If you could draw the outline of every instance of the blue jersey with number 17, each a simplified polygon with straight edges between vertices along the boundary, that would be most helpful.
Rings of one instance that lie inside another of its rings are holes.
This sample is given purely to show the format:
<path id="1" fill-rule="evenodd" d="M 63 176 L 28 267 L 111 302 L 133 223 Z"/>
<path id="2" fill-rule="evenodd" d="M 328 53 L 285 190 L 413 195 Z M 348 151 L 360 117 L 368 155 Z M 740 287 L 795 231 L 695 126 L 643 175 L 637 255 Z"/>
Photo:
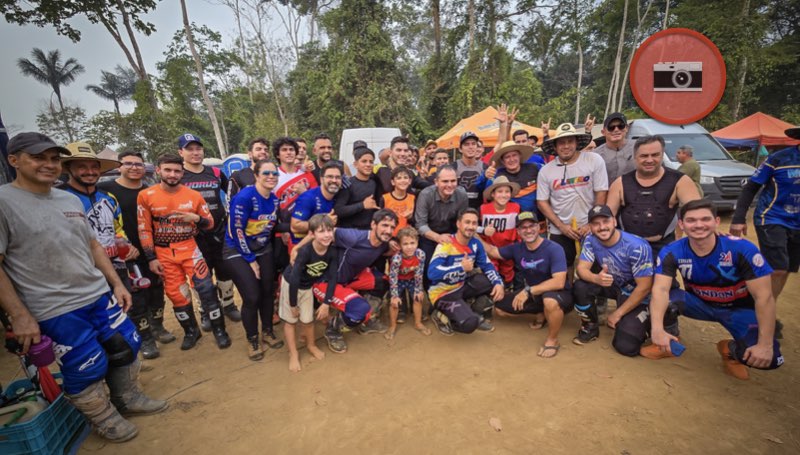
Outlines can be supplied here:
<path id="1" fill-rule="evenodd" d="M 714 248 L 707 256 L 700 257 L 692 249 L 687 238 L 683 238 L 668 245 L 661 250 L 658 260 L 655 273 L 675 278 L 678 272 L 682 276 L 686 291 L 712 306 L 723 308 L 754 308 L 754 299 L 747 289 L 746 282 L 772 273 L 773 271 L 755 245 L 748 240 L 730 236 L 716 235 L 716 243 Z"/>

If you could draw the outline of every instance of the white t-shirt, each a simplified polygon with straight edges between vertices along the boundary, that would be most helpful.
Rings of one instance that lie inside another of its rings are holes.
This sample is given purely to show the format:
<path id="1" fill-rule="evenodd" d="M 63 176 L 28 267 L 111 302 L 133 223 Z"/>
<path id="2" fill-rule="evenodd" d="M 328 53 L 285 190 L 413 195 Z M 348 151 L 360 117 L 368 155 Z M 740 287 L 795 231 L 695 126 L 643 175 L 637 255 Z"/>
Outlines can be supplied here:
<path id="1" fill-rule="evenodd" d="M 595 198 L 594 191 L 607 191 L 609 186 L 605 165 L 603 158 L 595 153 L 581 153 L 576 161 L 565 166 L 558 157 L 543 167 L 539 172 L 537 183 L 537 200 L 549 201 L 556 216 L 565 224 L 571 225 L 573 217 L 577 222 L 578 227 L 588 223 L 588 211 L 594 204 Z M 550 233 L 557 234 L 562 234 L 551 222 L 549 228 Z"/>

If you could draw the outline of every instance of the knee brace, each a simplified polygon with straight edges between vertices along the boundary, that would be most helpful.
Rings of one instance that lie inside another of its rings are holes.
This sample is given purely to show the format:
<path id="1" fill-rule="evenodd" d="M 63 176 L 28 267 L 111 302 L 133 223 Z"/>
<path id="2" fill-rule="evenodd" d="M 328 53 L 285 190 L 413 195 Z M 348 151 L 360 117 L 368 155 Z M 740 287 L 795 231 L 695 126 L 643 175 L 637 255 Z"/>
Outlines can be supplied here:
<path id="1" fill-rule="evenodd" d="M 109 367 L 120 367 L 125 366 L 131 363 L 135 360 L 135 353 L 122 334 L 117 332 L 101 344 L 107 355 Z"/>
<path id="2" fill-rule="evenodd" d="M 222 306 L 225 307 L 234 304 L 234 284 L 232 280 L 219 281 L 219 279 L 216 284 L 217 294 L 219 300 Z"/>

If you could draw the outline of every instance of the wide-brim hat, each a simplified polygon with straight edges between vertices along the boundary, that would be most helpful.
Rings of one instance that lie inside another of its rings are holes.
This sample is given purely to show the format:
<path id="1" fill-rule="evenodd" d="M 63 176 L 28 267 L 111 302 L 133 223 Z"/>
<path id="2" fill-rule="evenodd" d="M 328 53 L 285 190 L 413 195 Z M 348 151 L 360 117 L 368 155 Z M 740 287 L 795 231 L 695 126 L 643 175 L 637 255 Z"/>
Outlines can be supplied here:
<path id="1" fill-rule="evenodd" d="M 100 163 L 100 172 L 101 174 L 121 166 L 121 161 L 99 158 L 97 155 L 88 143 L 78 142 L 74 142 L 66 145 L 67 150 L 69 150 L 70 155 L 61 160 L 62 164 L 66 164 L 73 161 L 82 160 L 92 160 Z"/>
<path id="2" fill-rule="evenodd" d="M 520 163 L 526 163 L 535 151 L 533 147 L 525 144 L 516 144 L 513 140 L 504 142 L 498 150 L 494 154 L 492 158 L 495 167 L 500 167 L 502 164 L 502 157 L 507 153 L 514 151 L 520 152 Z"/>
<path id="3" fill-rule="evenodd" d="M 796 127 L 794 128 L 790 128 L 785 130 L 784 134 L 787 136 L 791 138 L 800 140 L 800 127 Z"/>
<path id="4" fill-rule="evenodd" d="M 484 190 L 483 195 L 485 201 L 490 202 L 493 200 L 492 195 L 493 191 L 497 188 L 503 186 L 508 186 L 511 190 L 512 193 L 511 196 L 513 199 L 520 190 L 520 185 L 514 182 L 509 181 L 506 176 L 503 175 L 498 177 L 494 180 L 493 184 Z"/>
<path id="5" fill-rule="evenodd" d="M 555 135 L 548 138 L 542 145 L 542 149 L 548 154 L 555 154 L 555 144 L 558 139 L 569 137 L 575 137 L 577 141 L 576 151 L 582 150 L 588 146 L 592 139 L 591 135 L 586 133 L 579 133 L 571 123 L 563 123 L 556 128 Z"/>

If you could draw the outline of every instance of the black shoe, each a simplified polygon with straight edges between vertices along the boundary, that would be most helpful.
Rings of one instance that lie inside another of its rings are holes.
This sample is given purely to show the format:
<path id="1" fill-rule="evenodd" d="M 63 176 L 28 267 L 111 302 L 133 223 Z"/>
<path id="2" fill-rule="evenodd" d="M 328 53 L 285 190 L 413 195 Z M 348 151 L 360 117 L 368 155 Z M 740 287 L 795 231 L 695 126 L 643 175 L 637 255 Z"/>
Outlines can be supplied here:
<path id="1" fill-rule="evenodd" d="M 596 340 L 599 336 L 599 326 L 593 323 L 589 323 L 582 326 L 577 335 L 573 340 L 573 343 L 580 345 L 584 345 Z"/>
<path id="2" fill-rule="evenodd" d="M 223 308 L 223 312 L 227 318 L 233 322 L 241 322 L 242 318 L 241 314 L 239 310 L 234 303 L 224 307 Z"/>
<path id="3" fill-rule="evenodd" d="M 496 329 L 495 328 L 492 323 L 489 319 L 483 318 L 480 323 L 477 329 L 481 331 L 488 332 L 492 332 Z"/>
<path id="4" fill-rule="evenodd" d="M 232 342 L 229 336 L 224 327 L 219 328 L 215 328 L 213 332 L 217 345 L 219 349 L 225 349 L 231 346 Z"/>
<path id="5" fill-rule="evenodd" d="M 262 332 L 262 341 L 268 346 L 272 349 L 281 349 L 284 345 L 284 341 L 277 339 L 277 338 L 272 330 L 266 330 Z"/>
<path id="6" fill-rule="evenodd" d="M 207 314 L 204 312 L 200 314 L 200 326 L 203 332 L 210 332 L 212 331 L 212 327 L 210 319 Z"/>
<path id="7" fill-rule="evenodd" d="M 151 326 L 151 331 L 153 335 L 158 342 L 163 344 L 167 344 L 175 341 L 176 337 L 170 332 L 164 328 L 162 324 L 156 323 L 154 322 Z"/>
<path id="8" fill-rule="evenodd" d="M 196 345 L 198 341 L 202 336 L 201 332 L 196 326 L 192 328 L 185 329 L 185 333 L 180 349 L 185 351 L 191 349 Z"/>
<path id="9" fill-rule="evenodd" d="M 448 318 L 442 313 L 438 310 L 434 310 L 431 314 L 431 319 L 439 332 L 446 336 L 454 336 L 454 331 L 450 323 Z"/>
<path id="10" fill-rule="evenodd" d="M 143 339 L 141 344 L 140 351 L 144 359 L 154 359 L 160 356 L 160 353 L 157 346 L 154 337 L 146 340 Z"/>

